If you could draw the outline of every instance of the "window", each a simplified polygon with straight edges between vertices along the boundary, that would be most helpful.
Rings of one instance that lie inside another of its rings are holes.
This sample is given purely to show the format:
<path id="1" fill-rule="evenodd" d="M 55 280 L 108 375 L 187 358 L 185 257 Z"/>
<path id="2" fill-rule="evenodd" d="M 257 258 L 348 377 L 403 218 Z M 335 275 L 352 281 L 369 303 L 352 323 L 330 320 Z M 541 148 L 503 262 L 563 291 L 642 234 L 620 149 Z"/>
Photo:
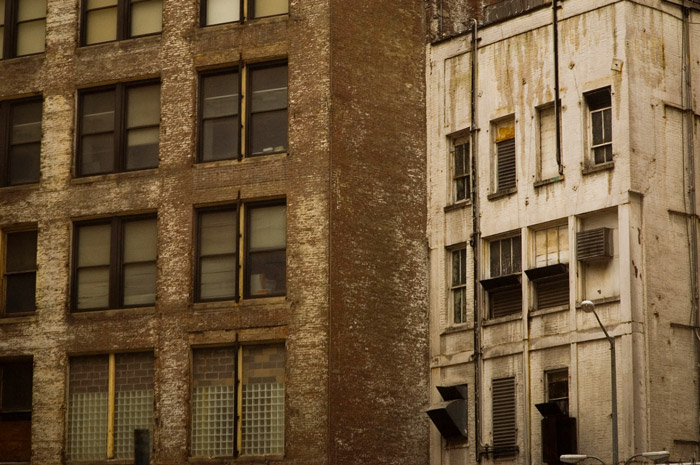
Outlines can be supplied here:
<path id="1" fill-rule="evenodd" d="M 493 454 L 495 458 L 514 456 L 518 450 L 516 440 L 517 427 L 516 422 L 516 407 L 515 380 L 512 376 L 508 378 L 496 379 L 492 379 L 492 412 Z"/>
<path id="2" fill-rule="evenodd" d="M 556 138 L 555 107 L 553 102 L 536 108 L 538 119 L 538 145 L 537 162 L 538 180 L 546 180 L 559 176 L 559 169 L 556 157 Z"/>
<path id="3" fill-rule="evenodd" d="M 491 278 L 481 280 L 482 287 L 488 292 L 490 317 L 493 318 L 521 312 L 522 308 L 522 298 L 520 274 L 521 270 L 521 235 L 495 240 L 489 242 L 489 261 Z"/>
<path id="4" fill-rule="evenodd" d="M 0 439 L 0 462 L 29 462 L 31 458 L 32 391 L 33 365 L 31 358 L 22 358 L 20 359 L 0 359 Z"/>
<path id="5" fill-rule="evenodd" d="M 154 168 L 158 166 L 160 103 L 160 84 L 152 82 L 146 83 L 118 84 L 114 86 L 86 90 L 80 93 L 79 112 L 79 132 L 77 174 L 81 176 Z"/>
<path id="6" fill-rule="evenodd" d="M 82 13 L 81 44 L 88 45 L 113 41 L 160 33 L 162 29 L 162 0 L 82 0 Z"/>
<path id="7" fill-rule="evenodd" d="M 206 26 L 234 22 L 239 22 L 242 18 L 249 19 L 288 14 L 288 0 L 206 0 L 202 2 L 202 26 Z"/>
<path id="8" fill-rule="evenodd" d="M 454 194 L 453 198 L 455 203 L 470 199 L 471 191 L 471 184 L 470 180 L 471 176 L 470 151 L 468 138 L 464 137 L 453 140 L 452 160 L 453 162 L 453 184 Z"/>
<path id="9" fill-rule="evenodd" d="M 80 356 L 70 358 L 67 440 L 66 454 L 68 460 L 78 461 L 116 459 L 134 459 L 134 429 L 147 429 L 152 430 L 154 398 L 154 355 L 148 351 L 138 353 Z"/>
<path id="10" fill-rule="evenodd" d="M 452 266 L 451 273 L 451 286 L 453 322 L 456 324 L 466 323 L 466 248 L 451 251 Z"/>
<path id="11" fill-rule="evenodd" d="M 5 59 L 40 53 L 44 52 L 45 48 L 46 22 L 46 0 L 0 0 L 0 57 Z"/>
<path id="12" fill-rule="evenodd" d="M 77 311 L 154 305 L 155 300 L 157 244 L 156 216 L 137 216 L 95 220 L 76 223 L 74 238 L 73 307 Z"/>
<path id="13" fill-rule="evenodd" d="M 569 399 L 568 386 L 568 369 L 563 369 L 546 372 L 546 398 L 547 402 L 556 402 L 563 414 L 568 415 L 568 403 Z"/>
<path id="14" fill-rule="evenodd" d="M 270 344 L 194 349 L 193 354 L 192 397 L 191 455 L 195 457 L 233 457 L 241 455 L 282 455 L 284 451 L 285 371 L 285 349 L 283 344 Z"/>
<path id="15" fill-rule="evenodd" d="M 203 162 L 227 159 L 233 159 L 287 152 L 287 68 L 286 64 L 270 64 L 245 66 L 239 69 L 219 70 L 201 75 L 200 90 L 199 161 Z M 243 81 L 247 82 L 246 88 L 250 96 L 247 109 L 241 110 L 241 95 L 240 88 Z M 244 110 L 247 118 L 239 117 Z"/>
<path id="16" fill-rule="evenodd" d="M 611 101 L 611 93 L 610 88 L 605 88 L 585 94 L 585 100 L 588 107 L 589 115 L 589 128 L 590 146 L 592 161 L 594 165 L 602 164 L 613 161 L 612 142 L 612 124 Z"/>
<path id="17" fill-rule="evenodd" d="M 34 183 L 39 182 L 42 129 L 41 123 L 42 117 L 42 102 L 40 98 L 29 99 L 0 102 L 0 187 Z"/>
<path id="18" fill-rule="evenodd" d="M 535 290 L 535 304 L 537 309 L 569 305 L 569 270 L 568 266 L 569 258 L 568 225 L 560 225 L 552 227 L 533 231 L 534 243 L 535 267 L 527 270 L 526 274 L 533 283 Z"/>
<path id="19" fill-rule="evenodd" d="M 5 236 L 5 244 L 3 286 L 3 293 L 4 297 L 1 316 L 14 316 L 34 312 L 36 308 L 35 300 L 36 280 L 37 230 L 7 232 Z"/>
<path id="20" fill-rule="evenodd" d="M 614 299 L 620 297 L 620 277 L 619 231 L 617 210 L 599 211 L 580 218 L 579 229 L 576 239 L 576 254 L 579 267 L 578 272 L 580 289 L 579 293 L 581 300 L 587 299 L 595 302 L 601 299 Z"/>
<path id="21" fill-rule="evenodd" d="M 204 301 L 234 299 L 238 300 L 240 294 L 238 274 L 240 259 L 239 253 L 240 205 L 201 209 L 198 213 L 198 240 L 197 247 L 195 300 Z M 245 297 L 259 297 L 284 295 L 286 291 L 286 208 L 284 204 L 274 203 L 254 204 L 246 205 L 246 248 L 244 272 L 245 276 Z"/>
<path id="22" fill-rule="evenodd" d="M 511 117 L 498 122 L 493 125 L 495 140 L 495 163 L 496 167 L 495 194 L 510 193 L 516 188 L 516 159 L 515 136 L 515 119 Z"/>

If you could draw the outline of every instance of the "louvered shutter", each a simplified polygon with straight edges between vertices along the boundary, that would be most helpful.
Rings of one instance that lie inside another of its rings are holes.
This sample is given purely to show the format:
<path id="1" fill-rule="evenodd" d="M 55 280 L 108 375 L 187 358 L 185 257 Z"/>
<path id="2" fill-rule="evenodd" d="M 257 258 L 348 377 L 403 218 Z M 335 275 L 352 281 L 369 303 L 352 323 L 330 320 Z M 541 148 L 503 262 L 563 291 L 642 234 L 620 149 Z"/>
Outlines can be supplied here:
<path id="1" fill-rule="evenodd" d="M 515 145 L 515 139 L 508 139 L 497 143 L 497 191 L 499 192 L 516 187 Z"/>
<path id="2" fill-rule="evenodd" d="M 511 288 L 513 287 L 496 290 L 489 292 L 489 299 L 491 311 L 491 318 L 495 318 L 512 314 L 520 313 L 522 309 L 522 295 L 520 287 Z"/>
<path id="3" fill-rule="evenodd" d="M 537 301 L 537 309 L 554 307 L 566 305 L 569 303 L 569 278 L 567 274 L 540 281 L 536 283 Z"/>
<path id="4" fill-rule="evenodd" d="M 590 230 L 577 232 L 577 257 L 579 261 L 588 261 L 608 258 L 612 256 L 612 249 L 611 230 L 608 228 L 599 228 Z"/>
<path id="5" fill-rule="evenodd" d="M 510 378 L 496 379 L 492 380 L 492 424 L 494 457 L 513 456 L 516 450 L 516 421 L 515 378 Z"/>

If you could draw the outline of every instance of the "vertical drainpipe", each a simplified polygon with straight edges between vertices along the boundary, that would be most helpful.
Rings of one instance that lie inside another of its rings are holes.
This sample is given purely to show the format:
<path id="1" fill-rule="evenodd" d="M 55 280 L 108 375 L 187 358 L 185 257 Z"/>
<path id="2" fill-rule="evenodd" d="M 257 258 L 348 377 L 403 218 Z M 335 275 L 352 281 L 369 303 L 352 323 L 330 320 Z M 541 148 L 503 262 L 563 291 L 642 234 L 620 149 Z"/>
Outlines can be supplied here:
<path id="1" fill-rule="evenodd" d="M 555 136 L 556 146 L 556 163 L 557 161 L 559 176 L 563 175 L 563 168 L 561 152 L 561 128 L 560 115 L 561 111 L 559 89 L 559 69 L 558 24 L 557 12 L 558 6 L 558 0 L 552 0 L 553 28 L 553 47 L 554 69 L 554 92 L 555 126 L 556 132 Z"/>
<path id="2" fill-rule="evenodd" d="M 473 23 L 472 34 L 471 104 L 470 126 L 471 168 L 472 189 L 471 193 L 472 201 L 472 236 L 470 242 L 472 248 L 473 266 L 473 308 L 474 324 L 473 333 L 474 387 L 475 447 L 476 461 L 480 462 L 482 453 L 481 438 L 481 349 L 481 328 L 479 286 L 480 236 L 479 221 L 480 215 L 479 207 L 478 172 L 477 168 L 478 152 L 477 97 L 478 51 L 478 23 L 476 19 L 472 19 Z"/>
<path id="3" fill-rule="evenodd" d="M 700 320 L 698 300 L 698 251 L 696 201 L 695 184 L 694 131 L 694 116 L 693 105 L 689 31 L 690 23 L 690 10 L 686 7 L 682 7 L 683 23 L 682 31 L 683 37 L 683 79 L 684 101 L 685 145 L 685 154 L 687 161 L 689 182 L 688 187 L 689 214 L 687 219 L 689 223 L 690 249 L 691 298 L 694 336 L 698 359 L 700 359 L 700 337 L 697 333 L 697 327 Z M 698 368 L 698 375 L 700 379 L 700 362 Z M 700 399 L 700 387 L 698 394 Z M 697 427 L 700 429 L 700 422 Z"/>

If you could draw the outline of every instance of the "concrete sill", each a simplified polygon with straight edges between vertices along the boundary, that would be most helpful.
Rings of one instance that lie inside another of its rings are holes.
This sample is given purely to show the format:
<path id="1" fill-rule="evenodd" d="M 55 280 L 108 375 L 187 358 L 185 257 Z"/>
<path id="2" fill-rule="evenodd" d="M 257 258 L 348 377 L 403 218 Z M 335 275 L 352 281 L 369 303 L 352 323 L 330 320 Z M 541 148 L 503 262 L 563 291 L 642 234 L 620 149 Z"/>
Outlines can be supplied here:
<path id="1" fill-rule="evenodd" d="M 72 177 L 69 183 L 75 185 L 87 184 L 125 179 L 147 177 L 152 177 L 158 172 L 158 168 L 151 168 L 149 169 L 109 173 L 90 176 Z"/>
<path id="2" fill-rule="evenodd" d="M 564 175 L 560 175 L 551 178 L 540 180 L 534 182 L 533 185 L 536 188 L 564 181 Z"/>
<path id="3" fill-rule="evenodd" d="M 595 165 L 586 166 L 582 168 L 582 174 L 587 175 L 603 171 L 613 170 L 614 166 L 614 161 L 603 163 Z"/>
<path id="4" fill-rule="evenodd" d="M 269 455 L 263 456 L 240 456 L 236 458 L 231 457 L 225 458 L 189 457 L 188 462 L 192 464 L 213 465 L 229 465 L 233 463 L 266 464 L 270 462 L 275 462 L 284 460 L 284 456 L 276 455 L 275 456 Z"/>
<path id="5" fill-rule="evenodd" d="M 445 335 L 457 333 L 473 330 L 473 325 L 468 323 L 464 323 L 466 324 L 452 325 L 445 328 L 441 331 L 440 336 Z"/>
<path id="6" fill-rule="evenodd" d="M 72 311 L 69 313 L 72 320 L 90 320 L 94 319 L 98 320 L 116 318 L 123 318 L 131 316 L 139 316 L 154 315 L 156 311 L 155 306 L 151 306 L 147 307 L 135 307 L 119 309 L 94 310 Z"/>
<path id="7" fill-rule="evenodd" d="M 529 317 L 534 317 L 563 312 L 569 310 L 569 304 L 543 309 L 533 309 L 529 311 Z"/>
<path id="8" fill-rule="evenodd" d="M 469 198 L 468 200 L 460 201 L 460 202 L 445 206 L 444 208 L 444 212 L 448 212 L 458 210 L 464 209 L 471 206 L 472 202 Z"/>
<path id="9" fill-rule="evenodd" d="M 40 186 L 39 182 L 35 183 L 16 185 L 11 185 L 0 187 L 0 191 L 4 193 L 13 192 L 29 191 L 34 190 L 38 190 Z M 1 465 L 5 462 L 0 462 Z"/>
<path id="10" fill-rule="evenodd" d="M 500 191 L 493 193 L 487 195 L 487 199 L 490 200 L 495 200 L 515 194 L 517 191 L 517 187 L 512 188 L 508 189 L 501 191 Z"/>
<path id="11" fill-rule="evenodd" d="M 36 321 L 36 312 L 32 313 L 28 313 L 20 315 L 10 316 L 6 316 L 0 317 L 0 325 L 16 324 L 21 323 L 32 323 Z M 4 464 L 6 462 L 0 462 L 0 464 Z"/>
<path id="12" fill-rule="evenodd" d="M 611 303 L 619 302 L 620 300 L 620 296 L 615 296 L 611 297 L 608 297 L 596 299 L 590 299 L 593 303 L 593 304 L 597 306 L 606 304 Z M 581 302 L 577 302 L 576 305 L 576 309 L 579 310 L 581 309 Z"/>
<path id="13" fill-rule="evenodd" d="M 514 313 L 516 314 L 506 315 L 501 317 L 490 319 L 485 320 L 482 322 L 482 326 L 491 326 L 522 319 L 522 313 Z"/>
<path id="14" fill-rule="evenodd" d="M 267 155 L 260 155 L 247 157 L 243 157 L 240 161 L 237 158 L 231 159 L 208 161 L 196 162 L 192 165 L 195 170 L 204 170 L 213 168 L 234 166 L 239 164 L 248 163 L 259 163 L 273 160 L 284 159 L 289 156 L 289 152 L 281 152 L 279 153 L 274 153 Z"/>

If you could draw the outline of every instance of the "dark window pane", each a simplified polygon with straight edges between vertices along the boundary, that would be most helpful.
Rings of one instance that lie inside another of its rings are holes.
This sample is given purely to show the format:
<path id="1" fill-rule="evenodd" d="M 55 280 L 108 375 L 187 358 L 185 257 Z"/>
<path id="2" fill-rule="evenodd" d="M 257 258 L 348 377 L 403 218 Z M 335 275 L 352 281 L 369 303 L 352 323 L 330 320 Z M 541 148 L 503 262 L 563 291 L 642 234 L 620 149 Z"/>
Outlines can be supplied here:
<path id="1" fill-rule="evenodd" d="M 462 177 L 455 180 L 456 188 L 456 200 L 459 201 L 469 198 L 468 191 L 468 184 L 467 182 L 468 178 Z"/>
<path id="2" fill-rule="evenodd" d="M 219 119 L 207 120 L 203 121 L 202 161 L 208 161 L 237 158 L 239 145 L 238 136 L 240 128 L 237 116 Z"/>
<path id="3" fill-rule="evenodd" d="M 30 273 L 14 274 L 6 276 L 6 304 L 5 313 L 7 314 L 31 312 L 35 311 L 36 273 L 32 272 Z"/>
<path id="4" fill-rule="evenodd" d="M 256 155 L 284 152 L 287 146 L 287 109 L 252 114 L 250 122 L 251 154 Z"/>
<path id="5" fill-rule="evenodd" d="M 604 142 L 603 126 L 602 117 L 602 112 L 593 112 L 591 115 L 592 132 L 593 142 L 594 145 L 598 145 Z"/>
<path id="6" fill-rule="evenodd" d="M 464 157 L 461 149 L 462 145 L 455 148 L 454 156 L 455 170 L 455 174 L 458 175 L 463 174 L 465 170 L 464 161 Z"/>
<path id="7" fill-rule="evenodd" d="M 40 143 L 33 143 L 31 144 L 25 144 L 11 147 L 8 158 L 9 170 L 9 184 L 13 185 L 39 182 L 40 164 L 40 154 L 41 148 Z"/>
<path id="8" fill-rule="evenodd" d="M 453 301 L 454 319 L 454 323 L 464 323 L 464 311 L 466 299 L 466 293 L 464 288 L 460 288 L 453 291 Z"/>
<path id="9" fill-rule="evenodd" d="M 200 299 L 215 299 L 232 298 L 235 294 L 235 287 L 236 265 L 234 254 L 228 254 L 201 258 L 200 267 Z"/>
<path id="10" fill-rule="evenodd" d="M 132 129 L 128 131 L 127 140 L 127 151 L 126 170 L 132 170 L 154 168 L 158 166 L 159 127 L 152 127 L 150 128 Z"/>
<path id="11" fill-rule="evenodd" d="M 512 265 L 511 258 L 512 260 L 511 249 L 511 239 L 505 239 L 501 241 L 501 275 L 506 275 L 512 273 Z"/>
<path id="12" fill-rule="evenodd" d="M 224 74 L 204 77 L 202 93 L 203 103 L 203 118 L 209 118 L 223 116 L 237 115 L 239 106 L 239 94 L 238 96 L 239 78 L 238 73 Z"/>
<path id="13" fill-rule="evenodd" d="M 23 231 L 25 232 L 7 233 L 6 260 L 6 272 L 25 271 L 36 270 L 36 258 L 37 236 L 37 231 Z"/>
<path id="14" fill-rule="evenodd" d="M 494 277 L 500 276 L 500 241 L 495 241 L 490 244 L 490 264 L 491 276 Z"/>
<path id="15" fill-rule="evenodd" d="M 611 110 L 609 109 L 603 111 L 604 135 L 604 142 L 612 142 L 612 131 Z"/>
<path id="16" fill-rule="evenodd" d="M 285 293 L 286 289 L 285 273 L 286 263 L 286 250 L 272 251 L 250 253 L 249 286 L 249 293 L 254 296 L 271 295 L 280 295 Z"/>
<path id="17" fill-rule="evenodd" d="M 114 151 L 113 134 L 106 134 L 90 136 L 86 136 L 82 138 L 81 156 L 82 156 L 80 174 L 87 175 L 112 172 L 114 169 Z"/>
<path id="18" fill-rule="evenodd" d="M 461 268 L 460 251 L 453 251 L 452 254 L 452 286 L 460 284 Z"/>
<path id="19" fill-rule="evenodd" d="M 37 142 L 41 140 L 41 129 L 42 107 L 42 102 L 38 101 L 12 105 L 12 127 L 11 144 L 17 144 L 31 142 Z"/>
<path id="20" fill-rule="evenodd" d="M 32 407 L 32 362 L 24 363 L 13 363 L 2 365 L 2 384 L 1 388 L 2 394 L 2 402 L 0 406 L 0 411 L 4 412 L 21 411 L 31 411 Z"/>
<path id="21" fill-rule="evenodd" d="M 611 97 L 610 88 L 603 89 L 593 92 L 586 95 L 586 101 L 591 111 L 612 106 L 611 105 Z"/>
<path id="22" fill-rule="evenodd" d="M 87 134 L 99 132 L 114 131 L 115 94 L 115 90 L 103 92 L 86 94 L 83 96 L 82 117 L 82 133 Z"/>
<path id="23" fill-rule="evenodd" d="M 286 108 L 287 104 L 287 82 L 288 78 L 287 65 L 260 69 L 251 70 L 252 111 L 265 111 L 275 109 Z"/>
<path id="24" fill-rule="evenodd" d="M 521 240 L 520 235 L 516 237 L 512 238 L 512 256 L 513 254 L 511 273 L 521 272 Z"/>

